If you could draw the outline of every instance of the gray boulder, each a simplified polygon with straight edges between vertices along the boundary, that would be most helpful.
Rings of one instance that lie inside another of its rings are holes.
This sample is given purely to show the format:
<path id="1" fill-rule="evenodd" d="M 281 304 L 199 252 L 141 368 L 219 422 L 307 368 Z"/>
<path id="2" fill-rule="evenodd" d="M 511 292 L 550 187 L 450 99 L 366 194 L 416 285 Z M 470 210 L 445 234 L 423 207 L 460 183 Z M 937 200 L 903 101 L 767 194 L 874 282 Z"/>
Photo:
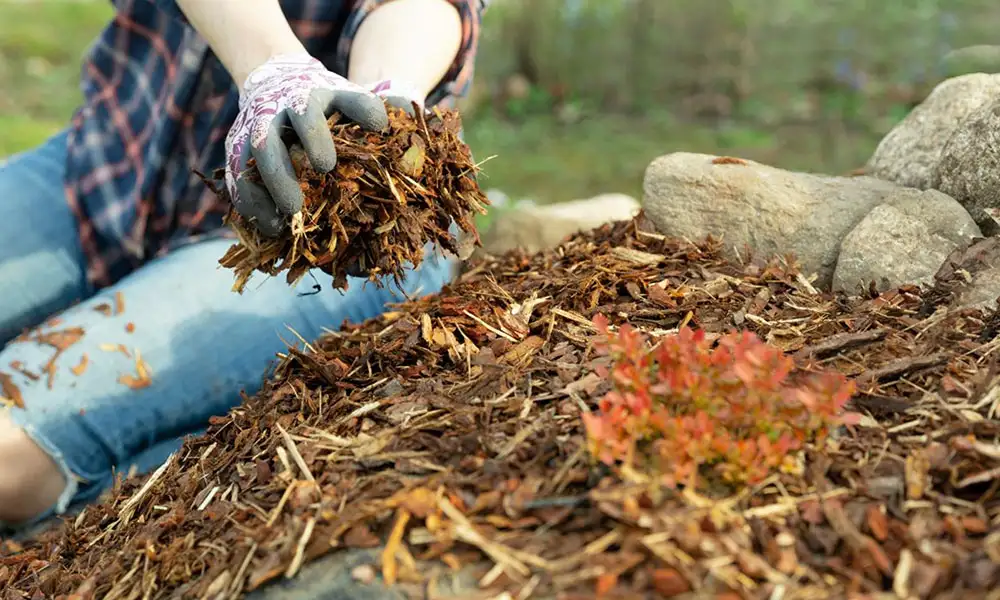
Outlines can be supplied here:
<path id="1" fill-rule="evenodd" d="M 933 190 L 920 191 L 904 187 L 891 196 L 882 204 L 874 208 L 842 241 L 833 280 L 833 290 L 854 293 L 867 288 L 873 280 L 879 290 L 883 291 L 906 284 L 932 285 L 935 274 L 952 251 L 982 234 L 971 217 L 954 198 Z"/>
<path id="2" fill-rule="evenodd" d="M 816 286 L 827 288 L 831 285 L 842 240 L 871 210 L 899 191 L 900 186 L 871 177 L 835 177 L 788 171 L 747 160 L 722 158 L 706 154 L 674 153 L 655 159 L 645 171 L 643 207 L 647 216 L 662 234 L 698 241 L 709 235 L 722 238 L 729 258 L 740 259 L 746 246 L 756 255 L 765 258 L 775 255 L 795 254 L 805 275 L 817 274 Z"/>
<path id="3" fill-rule="evenodd" d="M 555 247 L 568 236 L 593 229 L 612 222 L 632 219 L 639 212 L 640 204 L 636 199 L 625 194 L 611 193 L 587 199 L 544 205 L 518 204 L 508 210 L 497 211 L 495 219 L 481 236 L 483 246 L 480 253 L 501 255 L 517 247 L 531 253 Z"/>
<path id="4" fill-rule="evenodd" d="M 1000 214 L 1000 94 L 992 103 L 983 106 L 959 124 L 943 149 L 935 174 L 934 187 L 946 193 L 962 203 L 982 229 L 985 234 L 991 236 L 1000 233 L 1000 222 L 997 218 Z"/>
<path id="5" fill-rule="evenodd" d="M 882 139 L 866 166 L 867 172 L 874 176 L 906 186 L 921 189 L 933 188 L 935 175 L 943 149 L 961 122 L 1000 96 L 1000 75 L 981 73 L 973 73 L 948 79 L 937 86 L 920 105 L 913 110 Z"/>

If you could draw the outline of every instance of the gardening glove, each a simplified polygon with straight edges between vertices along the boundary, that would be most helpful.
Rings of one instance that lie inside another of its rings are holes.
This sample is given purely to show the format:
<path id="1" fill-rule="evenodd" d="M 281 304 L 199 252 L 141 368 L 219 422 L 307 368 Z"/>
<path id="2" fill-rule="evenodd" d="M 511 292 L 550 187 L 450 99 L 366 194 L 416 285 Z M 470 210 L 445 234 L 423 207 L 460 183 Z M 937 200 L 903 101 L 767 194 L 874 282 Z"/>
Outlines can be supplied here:
<path id="1" fill-rule="evenodd" d="M 275 55 L 251 73 L 241 89 L 238 115 L 226 138 L 226 158 L 225 181 L 235 210 L 244 218 L 253 222 L 263 235 L 274 238 L 286 228 L 289 218 L 301 210 L 304 198 L 281 133 L 284 128 L 291 126 L 303 147 L 313 169 L 327 173 L 336 166 L 337 154 L 326 120 L 331 113 L 339 112 L 369 131 L 381 131 L 389 124 L 383 99 L 367 89 L 331 72 L 318 60 L 306 53 Z M 251 156 L 255 158 L 264 186 L 249 181 L 246 163 Z"/>
<path id="2" fill-rule="evenodd" d="M 425 101 L 424 97 L 415 86 L 405 81 L 397 79 L 387 79 L 365 86 L 375 94 L 384 99 L 385 103 L 396 108 L 402 109 L 410 115 L 415 117 L 412 104 L 416 103 L 420 109 L 426 110 L 424 105 Z"/>

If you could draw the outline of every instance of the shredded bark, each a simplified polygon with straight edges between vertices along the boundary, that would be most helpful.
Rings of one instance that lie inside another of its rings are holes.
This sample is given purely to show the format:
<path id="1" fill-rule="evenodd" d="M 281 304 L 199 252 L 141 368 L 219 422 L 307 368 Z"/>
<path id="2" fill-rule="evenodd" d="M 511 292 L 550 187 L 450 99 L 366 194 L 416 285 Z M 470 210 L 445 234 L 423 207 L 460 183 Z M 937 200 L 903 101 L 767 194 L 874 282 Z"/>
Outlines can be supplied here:
<path id="1" fill-rule="evenodd" d="M 0 401 L 8 403 L 17 408 L 24 408 L 24 403 L 22 394 L 19 387 L 14 381 L 11 375 L 0 372 Z"/>
<path id="2" fill-rule="evenodd" d="M 41 368 L 46 377 L 46 385 L 48 389 L 53 389 L 54 382 L 59 360 L 64 353 L 83 338 L 86 332 L 80 327 L 68 327 L 58 330 L 43 331 L 61 324 L 61 319 L 55 318 L 46 322 L 40 327 L 34 330 L 24 332 L 10 343 L 33 343 L 51 347 L 54 351 L 51 357 Z"/>
<path id="3" fill-rule="evenodd" d="M 23 376 L 30 382 L 38 381 L 40 379 L 40 375 L 25 367 L 21 361 L 16 360 L 9 362 L 9 367 L 15 372 Z"/>
<path id="4" fill-rule="evenodd" d="M 335 289 L 347 289 L 347 276 L 353 272 L 367 273 L 374 284 L 383 285 L 387 277 L 400 282 L 406 269 L 421 264 L 428 244 L 463 257 L 469 253 L 449 229 L 453 221 L 466 236 L 461 240 L 471 248 L 481 245 L 474 219 L 476 213 L 485 214 L 489 201 L 476 183 L 478 169 L 467 146 L 459 139 L 461 120 L 457 111 L 435 110 L 434 114 L 411 117 L 400 109 L 389 107 L 389 129 L 382 133 L 368 132 L 334 114 L 328 122 L 337 149 L 338 161 L 334 173 L 324 174 L 313 170 L 302 148 L 294 145 L 289 153 L 305 195 L 303 210 L 277 240 L 261 237 L 255 226 L 232 209 L 226 219 L 239 238 L 219 263 L 235 272 L 234 290 L 242 292 L 254 271 L 275 275 L 287 270 L 286 282 L 293 284 L 315 267 L 333 276 Z M 248 163 L 251 180 L 262 182 L 254 161 Z"/>
<path id="5" fill-rule="evenodd" d="M 652 234 L 641 218 L 572 238 L 555 251 L 479 262 L 438 295 L 402 304 L 382 317 L 323 336 L 304 349 L 289 349 L 261 392 L 212 424 L 205 435 L 189 439 L 175 457 L 152 475 L 119 483 L 102 502 L 22 547 L 9 542 L 0 562 L 0 588 L 15 598 L 218 598 L 239 596 L 296 573 L 304 563 L 351 548 L 381 548 L 369 570 L 354 569 L 367 582 L 377 573 L 405 594 L 424 599 L 440 574 L 464 569 L 478 588 L 458 597 L 573 598 L 654 598 L 693 593 L 700 597 L 781 599 L 890 597 L 954 599 L 986 596 L 1000 584 L 1000 443 L 1000 388 L 994 359 L 1000 342 L 979 340 L 992 315 L 973 308 L 919 316 L 925 297 L 912 286 L 858 299 L 819 293 L 784 260 L 743 266 L 725 262 L 715 241 L 693 244 Z M 780 472 L 764 483 L 726 498 L 631 483 L 589 459 L 580 414 L 595 407 L 610 385 L 595 373 L 592 318 L 597 312 L 656 336 L 670 335 L 681 323 L 716 333 L 743 327 L 794 355 L 803 370 L 822 365 L 863 381 L 850 408 L 864 412 L 863 420 L 820 447 L 809 446 L 799 470 Z"/>
<path id="6" fill-rule="evenodd" d="M 78 363 L 70 369 L 74 375 L 79 376 L 83 374 L 86 370 L 89 365 L 89 358 L 87 354 L 83 353 Z"/>

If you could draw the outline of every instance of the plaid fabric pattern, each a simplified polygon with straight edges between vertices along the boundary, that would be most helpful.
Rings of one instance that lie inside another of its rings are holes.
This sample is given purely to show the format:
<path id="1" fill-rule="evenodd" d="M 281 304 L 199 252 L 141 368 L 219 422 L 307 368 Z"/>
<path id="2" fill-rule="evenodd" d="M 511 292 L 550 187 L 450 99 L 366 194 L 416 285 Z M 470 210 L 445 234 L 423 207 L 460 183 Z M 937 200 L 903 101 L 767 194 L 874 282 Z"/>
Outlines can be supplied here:
<path id="1" fill-rule="evenodd" d="M 150 259 L 178 247 L 204 238 L 230 235 L 221 223 L 228 206 L 209 190 L 196 173 L 209 176 L 225 162 L 224 140 L 238 110 L 238 89 L 205 42 L 186 21 L 173 0 L 114 0 L 116 16 L 89 49 L 82 67 L 81 80 L 84 102 L 73 117 L 69 131 L 65 186 L 68 201 L 79 222 L 80 238 L 88 264 L 88 279 L 97 290 L 115 283 Z M 365 16 L 389 0 L 281 0 L 281 6 L 294 32 L 312 55 L 320 59 L 333 71 L 345 76 L 353 38 Z M 453 66 L 428 99 L 427 104 L 449 106 L 468 89 L 472 78 L 481 20 L 490 0 L 448 0 L 459 10 L 463 25 L 463 44 Z"/>

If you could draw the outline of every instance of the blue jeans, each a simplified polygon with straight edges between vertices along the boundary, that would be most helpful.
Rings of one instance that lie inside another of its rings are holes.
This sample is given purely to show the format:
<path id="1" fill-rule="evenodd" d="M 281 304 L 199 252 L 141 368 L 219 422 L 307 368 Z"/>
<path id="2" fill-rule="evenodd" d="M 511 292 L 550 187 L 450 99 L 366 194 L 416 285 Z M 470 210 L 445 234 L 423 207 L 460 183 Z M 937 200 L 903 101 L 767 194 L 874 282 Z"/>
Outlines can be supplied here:
<path id="1" fill-rule="evenodd" d="M 93 500 L 113 482 L 113 473 L 149 472 L 180 447 L 183 436 L 203 431 L 212 415 L 223 415 L 240 402 L 240 391 L 255 394 L 276 354 L 297 340 L 295 332 L 311 342 L 326 329 L 337 330 L 344 321 L 359 322 L 378 316 L 388 303 L 406 300 L 397 287 L 387 284 L 381 289 L 356 278 L 344 294 L 332 289 L 330 276 L 314 273 L 323 290 L 314 294 L 315 280 L 308 276 L 294 289 L 281 277 L 254 276 L 243 295 L 231 291 L 234 275 L 216 262 L 233 242 L 220 239 L 191 245 L 154 260 L 115 285 L 96 294 L 88 287 L 76 224 L 65 199 L 61 176 L 66 156 L 65 135 L 60 133 L 35 149 L 0 163 L 0 278 L 4 290 L 0 304 L 0 368 L 20 387 L 24 409 L 11 408 L 10 416 L 59 466 L 69 482 L 60 499 L 42 518 L 65 511 L 72 504 Z M 450 279 L 454 259 L 432 254 L 407 278 L 403 288 L 409 297 L 436 292 Z M 82 328 L 84 336 L 57 357 L 51 388 L 42 369 L 56 351 L 48 345 L 14 339 L 27 327 L 43 332 Z M 119 381 L 122 376 L 137 377 L 138 354 L 151 372 L 151 384 L 137 389 Z M 125 302 L 122 314 L 108 316 L 100 304 L 114 305 L 118 292 Z M 36 380 L 21 372 L 26 369 L 42 376 Z M 121 344 L 128 354 L 114 349 Z"/>

